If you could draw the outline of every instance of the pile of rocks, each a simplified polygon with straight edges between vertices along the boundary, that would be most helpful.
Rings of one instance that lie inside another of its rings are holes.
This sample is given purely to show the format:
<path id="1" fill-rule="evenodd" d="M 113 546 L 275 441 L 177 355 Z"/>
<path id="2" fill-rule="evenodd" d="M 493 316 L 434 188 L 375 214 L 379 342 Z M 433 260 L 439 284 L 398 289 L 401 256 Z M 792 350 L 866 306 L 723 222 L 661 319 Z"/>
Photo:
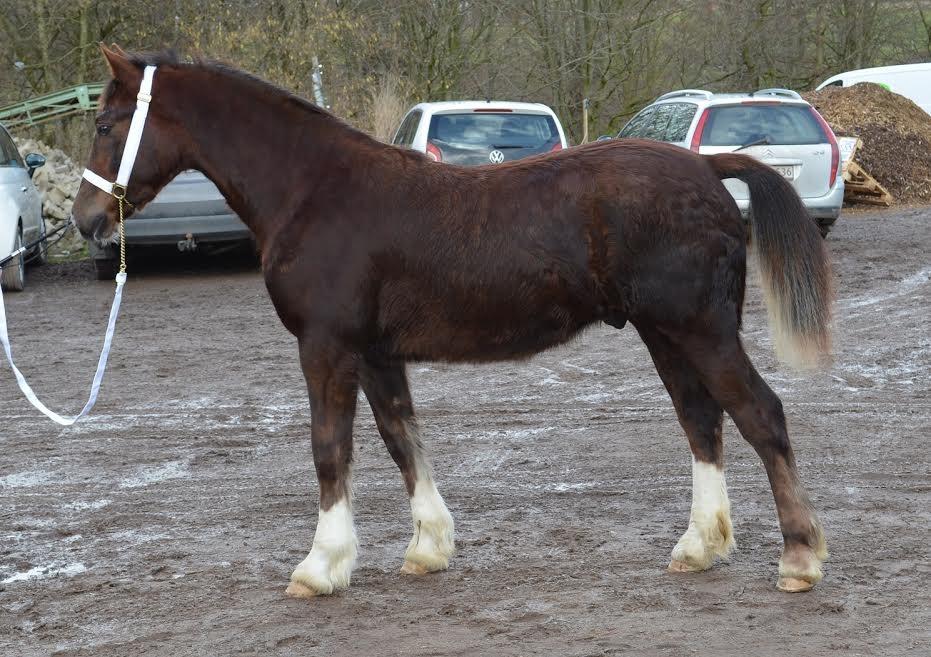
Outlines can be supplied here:
<path id="1" fill-rule="evenodd" d="M 46 228 L 49 232 L 70 219 L 73 202 L 81 182 L 82 168 L 72 161 L 63 151 L 51 147 L 37 140 L 14 138 L 15 143 L 22 155 L 34 152 L 43 155 L 46 159 L 46 164 L 35 172 L 33 180 L 39 190 L 43 205 L 43 215 L 46 221 Z M 68 232 L 66 237 L 55 245 L 50 252 L 66 254 L 80 251 L 84 246 L 84 239 L 74 230 Z"/>

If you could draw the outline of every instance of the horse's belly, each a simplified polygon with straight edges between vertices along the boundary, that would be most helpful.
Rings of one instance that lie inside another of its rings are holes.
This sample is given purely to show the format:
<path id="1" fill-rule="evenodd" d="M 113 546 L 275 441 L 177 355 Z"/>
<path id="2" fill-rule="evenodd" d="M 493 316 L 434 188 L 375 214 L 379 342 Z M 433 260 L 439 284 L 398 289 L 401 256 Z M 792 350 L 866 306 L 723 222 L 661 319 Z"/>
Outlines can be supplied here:
<path id="1" fill-rule="evenodd" d="M 598 319 L 593 312 L 581 312 L 576 308 L 549 306 L 532 313 L 515 312 L 515 308 L 500 307 L 472 313 L 458 312 L 432 312 L 428 309 L 410 315 L 404 320 L 385 326 L 376 348 L 392 356 L 406 360 L 456 361 L 479 362 L 525 358 L 551 347 L 567 342 L 583 328 Z"/>

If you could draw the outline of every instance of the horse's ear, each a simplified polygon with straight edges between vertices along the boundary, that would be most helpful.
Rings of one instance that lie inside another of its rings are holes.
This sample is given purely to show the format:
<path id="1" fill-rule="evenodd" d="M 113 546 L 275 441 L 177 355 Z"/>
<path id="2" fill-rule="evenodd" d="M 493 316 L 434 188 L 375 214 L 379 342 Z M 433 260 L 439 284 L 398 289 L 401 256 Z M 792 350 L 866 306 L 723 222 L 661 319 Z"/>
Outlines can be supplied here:
<path id="1" fill-rule="evenodd" d="M 139 72 L 136 66 L 132 63 L 127 55 L 124 51 L 114 44 L 114 49 L 108 48 L 104 43 L 100 43 L 100 49 L 106 61 L 112 77 L 115 79 L 126 82 L 130 81 L 139 76 Z"/>

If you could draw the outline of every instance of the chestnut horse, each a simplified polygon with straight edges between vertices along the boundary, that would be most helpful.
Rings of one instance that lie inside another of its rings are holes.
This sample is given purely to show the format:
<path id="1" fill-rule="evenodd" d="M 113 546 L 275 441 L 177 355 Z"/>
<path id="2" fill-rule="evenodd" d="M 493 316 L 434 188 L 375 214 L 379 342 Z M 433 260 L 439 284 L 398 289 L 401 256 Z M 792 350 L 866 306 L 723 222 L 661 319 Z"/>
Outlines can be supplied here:
<path id="1" fill-rule="evenodd" d="M 112 181 L 121 156 L 144 67 L 157 65 L 148 118 L 126 196 L 139 209 L 180 171 L 197 168 L 210 178 L 255 236 L 267 289 L 282 323 L 296 337 L 312 413 L 312 450 L 319 483 L 319 514 L 311 552 L 295 569 L 286 592 L 304 598 L 348 587 L 357 549 L 351 502 L 352 431 L 359 387 L 371 405 L 379 432 L 401 472 L 410 500 L 414 531 L 401 571 L 416 574 L 445 570 L 454 551 L 454 522 L 436 487 L 416 419 L 405 368 L 410 361 L 485 362 L 526 357 L 565 342 L 596 321 L 622 328 L 629 321 L 640 334 L 672 399 L 693 455 L 693 498 L 689 526 L 672 551 L 670 571 L 704 571 L 734 546 L 723 468 L 722 415 L 725 410 L 762 459 L 772 487 L 784 541 L 777 587 L 790 591 L 807 590 L 820 580 L 826 551 L 822 530 L 798 475 L 780 400 L 756 372 L 742 347 L 739 334 L 746 279 L 747 229 L 721 178 L 739 178 L 750 187 L 753 238 L 777 346 L 784 356 L 813 364 L 830 349 L 831 271 L 823 240 L 790 184 L 765 164 L 739 154 L 703 156 L 668 144 L 631 140 L 600 142 L 506 164 L 467 168 L 431 162 L 422 154 L 380 143 L 310 103 L 254 77 L 216 63 L 183 63 L 171 54 L 137 55 L 103 48 L 113 78 L 102 95 L 88 168 Z M 115 198 L 85 181 L 73 205 L 73 219 L 85 237 L 107 243 L 118 228 Z"/>

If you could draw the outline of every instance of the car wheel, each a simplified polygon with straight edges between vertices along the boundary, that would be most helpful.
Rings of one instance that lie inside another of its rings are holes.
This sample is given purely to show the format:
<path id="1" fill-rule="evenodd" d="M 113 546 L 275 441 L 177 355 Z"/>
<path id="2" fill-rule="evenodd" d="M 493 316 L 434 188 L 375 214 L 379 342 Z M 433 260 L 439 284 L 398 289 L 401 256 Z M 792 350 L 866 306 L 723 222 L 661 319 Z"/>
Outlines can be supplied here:
<path id="1" fill-rule="evenodd" d="M 44 218 L 40 218 L 40 222 L 39 239 L 43 239 L 35 248 L 30 256 L 29 262 L 33 265 L 38 266 L 48 263 L 48 256 L 47 245 L 45 239 L 47 232 Z"/>
<path id="2" fill-rule="evenodd" d="M 4 266 L 0 275 L 0 283 L 5 291 L 23 291 L 25 282 L 25 260 L 24 256 L 21 252 L 18 257 Z M 22 225 L 18 225 L 13 247 L 13 252 L 22 247 L 23 242 Z"/>
<path id="3" fill-rule="evenodd" d="M 116 258 L 95 258 L 93 261 L 97 280 L 114 280 L 119 270 L 119 264 Z"/>

